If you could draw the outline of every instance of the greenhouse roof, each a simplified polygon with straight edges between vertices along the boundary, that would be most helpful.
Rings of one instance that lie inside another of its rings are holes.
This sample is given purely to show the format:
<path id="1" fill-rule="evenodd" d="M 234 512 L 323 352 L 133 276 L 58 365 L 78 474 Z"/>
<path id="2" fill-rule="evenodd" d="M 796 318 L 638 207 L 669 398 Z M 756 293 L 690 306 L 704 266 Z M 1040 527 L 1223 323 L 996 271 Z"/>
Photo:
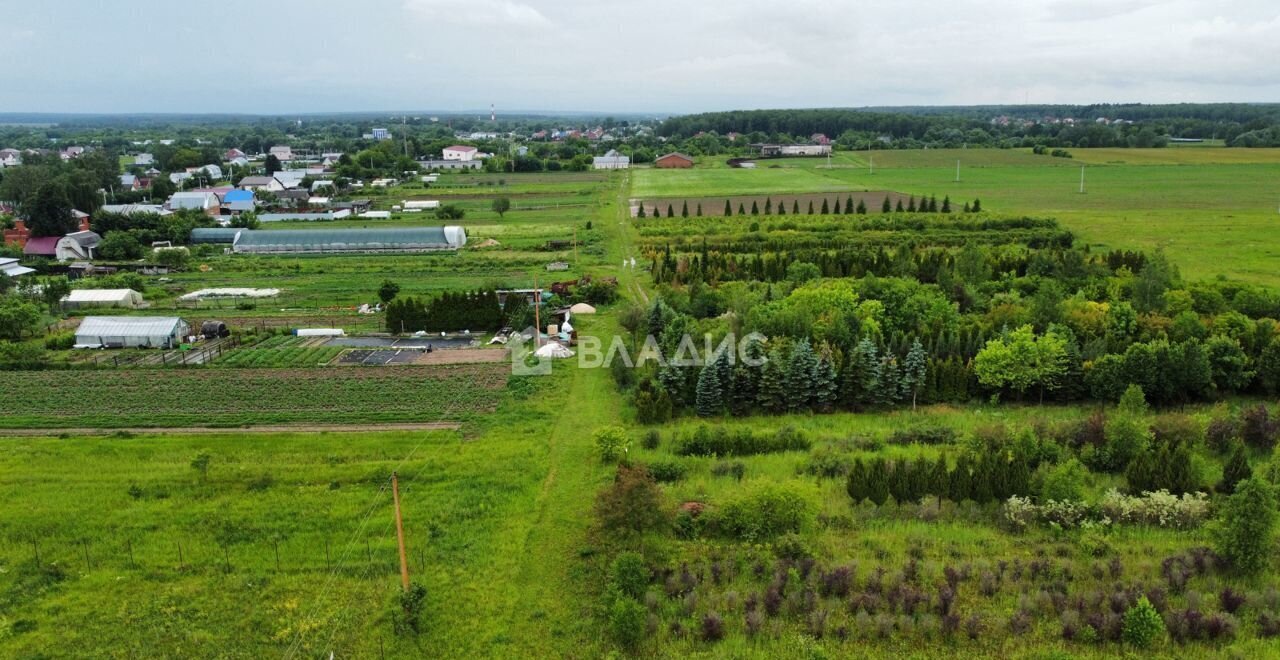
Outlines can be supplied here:
<path id="1" fill-rule="evenodd" d="M 191 232 L 191 243 L 232 243 L 237 233 L 244 230 L 237 228 L 194 228 Z"/>
<path id="2" fill-rule="evenodd" d="M 122 336 L 167 336 L 173 333 L 182 321 L 177 317 L 130 317 L 108 316 L 89 316 L 84 318 L 76 331 L 76 335 L 87 336 L 103 336 L 107 337 Z"/>
<path id="3" fill-rule="evenodd" d="M 452 248 L 444 227 L 402 227 L 397 228 L 308 229 L 296 230 L 242 230 L 235 242 L 235 250 L 240 251 L 336 251 L 443 249 Z"/>

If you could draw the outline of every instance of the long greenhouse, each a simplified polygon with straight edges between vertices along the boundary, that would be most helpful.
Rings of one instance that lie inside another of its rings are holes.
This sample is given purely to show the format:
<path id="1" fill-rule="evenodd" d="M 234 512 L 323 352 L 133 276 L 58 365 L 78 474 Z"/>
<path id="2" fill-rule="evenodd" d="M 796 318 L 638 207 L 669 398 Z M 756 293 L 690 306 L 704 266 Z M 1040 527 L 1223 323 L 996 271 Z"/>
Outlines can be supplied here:
<path id="1" fill-rule="evenodd" d="M 408 227 L 386 228 L 281 230 L 237 230 L 231 242 L 232 250 L 237 253 L 268 254 L 313 253 L 350 253 L 455 251 L 466 244 L 465 230 L 458 226 L 437 227 Z"/>

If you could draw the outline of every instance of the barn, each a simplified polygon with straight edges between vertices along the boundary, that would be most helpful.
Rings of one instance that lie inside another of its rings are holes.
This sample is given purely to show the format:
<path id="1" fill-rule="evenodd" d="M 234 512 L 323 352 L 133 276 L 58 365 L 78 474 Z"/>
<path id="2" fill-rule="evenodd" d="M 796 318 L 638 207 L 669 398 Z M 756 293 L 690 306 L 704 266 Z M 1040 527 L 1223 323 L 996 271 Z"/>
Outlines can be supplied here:
<path id="1" fill-rule="evenodd" d="M 694 164 L 693 158 L 678 152 L 673 152 L 659 157 L 655 159 L 654 166 L 658 168 L 691 168 Z"/>
<path id="2" fill-rule="evenodd" d="M 60 301 L 64 309 L 76 309 L 90 307 L 140 308 L 145 306 L 142 294 L 131 289 L 77 289 L 72 291 Z"/>
<path id="3" fill-rule="evenodd" d="M 299 230 L 239 230 L 231 249 L 237 253 L 279 254 L 322 253 L 424 252 L 457 250 L 466 244 L 465 229 L 457 226 L 431 227 L 409 227 Z"/>
<path id="4" fill-rule="evenodd" d="M 188 324 L 178 317 L 154 317 L 90 316 L 84 318 L 75 334 L 77 348 L 100 348 L 145 347 L 173 348 L 183 341 L 190 331 Z"/>

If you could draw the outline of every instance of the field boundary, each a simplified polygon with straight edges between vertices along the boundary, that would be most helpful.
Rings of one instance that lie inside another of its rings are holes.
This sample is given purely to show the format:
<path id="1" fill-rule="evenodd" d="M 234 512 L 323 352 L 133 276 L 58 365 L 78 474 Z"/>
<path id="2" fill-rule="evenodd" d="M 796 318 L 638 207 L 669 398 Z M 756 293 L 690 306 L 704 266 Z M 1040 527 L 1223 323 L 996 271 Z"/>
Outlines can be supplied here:
<path id="1" fill-rule="evenodd" d="M 258 434 L 313 432 L 364 432 L 458 430 L 462 425 L 457 422 L 425 422 L 421 423 L 351 424 L 282 424 L 215 427 L 136 427 L 116 428 L 108 427 L 0 429 L 0 437 L 14 437 L 70 435 L 111 435 L 119 433 L 173 435 L 241 433 L 249 432 Z"/>

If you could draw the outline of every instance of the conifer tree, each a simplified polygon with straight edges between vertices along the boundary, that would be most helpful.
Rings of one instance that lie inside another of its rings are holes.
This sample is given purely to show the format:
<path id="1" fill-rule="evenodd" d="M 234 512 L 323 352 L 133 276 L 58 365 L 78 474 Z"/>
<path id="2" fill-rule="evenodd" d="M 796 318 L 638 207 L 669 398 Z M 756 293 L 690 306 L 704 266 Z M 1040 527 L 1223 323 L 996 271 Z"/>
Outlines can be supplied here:
<path id="1" fill-rule="evenodd" d="M 883 505 L 889 497 L 888 468 L 886 460 L 882 457 L 877 457 L 871 463 L 868 470 L 866 484 L 866 498 L 870 500 L 877 505 Z"/>
<path id="2" fill-rule="evenodd" d="M 1230 456 L 1224 467 L 1222 479 L 1219 483 L 1217 490 L 1222 493 L 1229 494 L 1234 493 L 1237 483 L 1252 477 L 1252 472 L 1248 460 L 1247 451 L 1242 442 L 1236 441 L 1233 446 Z"/>
<path id="3" fill-rule="evenodd" d="M 703 213 L 702 204 L 699 202 L 696 207 L 696 217 L 702 217 Z"/>
<path id="4" fill-rule="evenodd" d="M 943 499 L 949 496 L 950 491 L 949 476 L 947 466 L 947 460 L 945 455 L 940 455 L 935 461 L 930 471 L 928 484 L 928 493 L 932 494 L 937 497 L 939 505 Z"/>
<path id="5" fill-rule="evenodd" d="M 972 499 L 972 464 L 966 453 L 962 454 L 957 460 L 956 468 L 949 473 L 949 498 L 956 503 L 962 502 L 966 499 Z"/>
<path id="6" fill-rule="evenodd" d="M 729 217 L 733 215 L 732 208 L 730 202 L 727 198 L 725 201 L 725 205 L 723 214 L 725 217 Z"/>
<path id="7" fill-rule="evenodd" d="M 903 392 L 902 371 L 896 356 L 888 354 L 880 358 L 879 375 L 879 382 L 875 394 L 876 402 L 882 405 L 893 405 L 900 400 Z"/>
<path id="8" fill-rule="evenodd" d="M 767 361 L 762 367 L 758 389 L 758 400 L 761 407 L 768 412 L 779 413 L 786 410 L 788 401 L 787 392 L 786 374 L 783 368 L 783 359 L 776 350 L 771 352 Z"/>
<path id="9" fill-rule="evenodd" d="M 793 412 L 808 409 L 812 406 L 816 398 L 814 377 L 817 366 L 817 359 L 809 340 L 805 338 L 796 343 L 791 352 L 786 371 L 787 405 L 788 409 Z"/>
<path id="10" fill-rule="evenodd" d="M 875 344 L 868 338 L 863 338 L 846 359 L 842 377 L 842 398 L 849 407 L 864 406 L 874 402 L 875 393 L 878 389 L 880 376 L 878 350 Z"/>
<path id="11" fill-rule="evenodd" d="M 638 210 L 638 218 L 645 218 L 646 216 L 646 212 L 644 207 L 643 204 L 640 204 Z"/>
<path id="12" fill-rule="evenodd" d="M 904 212 L 904 206 L 902 200 L 899 198 L 896 203 L 895 212 L 900 213 Z"/>
<path id="13" fill-rule="evenodd" d="M 907 211 L 913 213 L 917 211 L 916 202 L 914 196 L 910 196 L 908 204 Z"/>
<path id="14" fill-rule="evenodd" d="M 814 387 L 816 408 L 821 412 L 830 412 L 833 408 L 839 395 L 837 373 L 830 355 L 824 352 L 819 358 L 815 370 Z"/>
<path id="15" fill-rule="evenodd" d="M 777 212 L 778 215 L 786 215 L 787 212 L 785 202 L 781 200 L 778 205 Z"/>
<path id="16" fill-rule="evenodd" d="M 926 380 L 927 372 L 927 353 L 917 337 L 913 343 L 905 358 L 902 371 L 902 380 L 904 389 L 911 394 L 912 410 L 916 409 L 918 393 Z"/>
<path id="17" fill-rule="evenodd" d="M 861 458 L 857 458 L 851 467 L 846 482 L 846 490 L 855 505 L 860 503 L 868 497 L 867 484 L 868 477 L 866 466 Z"/>
<path id="18" fill-rule="evenodd" d="M 793 200 L 792 214 L 797 215 L 800 213 L 798 198 L 797 200 Z"/>
<path id="19" fill-rule="evenodd" d="M 971 212 L 971 208 L 969 202 L 965 202 L 963 206 L 963 213 L 967 214 Z"/>
<path id="20" fill-rule="evenodd" d="M 1009 495 L 1027 496 L 1030 491 L 1031 472 L 1027 460 L 1022 455 L 1015 455 L 1009 464 L 1007 486 Z"/>
<path id="21" fill-rule="evenodd" d="M 855 210 L 857 214 L 865 215 L 868 211 L 867 207 L 864 200 L 860 198 L 858 202 Z"/>
<path id="22" fill-rule="evenodd" d="M 886 194 L 881 207 L 881 212 L 886 214 L 891 212 L 892 210 L 890 199 L 888 195 Z"/>
<path id="23" fill-rule="evenodd" d="M 938 206 L 937 202 L 936 197 L 931 195 L 929 199 L 928 208 L 928 212 L 933 213 L 938 212 Z"/>
<path id="24" fill-rule="evenodd" d="M 951 206 L 949 196 L 945 196 L 941 206 L 941 213 L 951 213 Z"/>
<path id="25" fill-rule="evenodd" d="M 972 212 L 977 213 L 982 211 L 980 199 L 975 198 L 972 204 L 971 208 Z"/>
<path id="26" fill-rule="evenodd" d="M 990 472 L 990 463 L 984 460 L 980 460 L 974 463 L 974 468 L 970 482 L 970 498 L 977 503 L 987 503 L 993 499 L 992 482 Z"/>
<path id="27" fill-rule="evenodd" d="M 809 215 L 813 215 L 815 211 L 814 212 L 814 207 L 813 202 L 811 199 L 808 204 L 808 209 L 807 214 Z"/>
<path id="28" fill-rule="evenodd" d="M 715 364 L 703 366 L 699 375 L 696 388 L 696 413 L 702 417 L 708 417 L 720 414 L 723 410 L 724 404 L 722 385 L 719 374 L 719 370 Z"/>
<path id="29" fill-rule="evenodd" d="M 674 212 L 673 205 L 669 203 L 666 216 L 670 218 L 674 217 Z"/>
<path id="30" fill-rule="evenodd" d="M 844 207 L 844 214 L 853 214 L 855 207 L 852 196 L 850 194 L 846 200 Z"/>
<path id="31" fill-rule="evenodd" d="M 739 202 L 739 206 L 737 211 L 738 215 L 746 215 L 746 212 L 745 207 L 743 202 Z"/>
<path id="32" fill-rule="evenodd" d="M 904 460 L 895 460 L 889 463 L 890 466 L 887 479 L 889 495 L 893 497 L 899 504 L 911 500 L 910 484 L 911 476 L 910 461 Z"/>
<path id="33" fill-rule="evenodd" d="M 757 403 L 757 394 L 756 384 L 749 368 L 738 364 L 732 371 L 732 385 L 730 397 L 730 406 L 733 413 L 740 416 L 748 415 Z"/>
<path id="34" fill-rule="evenodd" d="M 759 215 L 759 210 L 758 203 L 753 199 L 751 210 L 751 215 L 756 216 L 754 215 Z"/>
<path id="35" fill-rule="evenodd" d="M 821 207 L 821 214 L 825 215 L 830 213 L 830 208 L 827 200 L 824 196 Z"/>
<path id="36" fill-rule="evenodd" d="M 689 217 L 689 211 L 687 201 L 685 199 L 682 203 L 681 216 L 686 218 Z"/>
<path id="37" fill-rule="evenodd" d="M 764 215 L 772 215 L 773 211 L 773 205 L 770 197 L 766 197 L 766 201 L 764 207 Z"/>

